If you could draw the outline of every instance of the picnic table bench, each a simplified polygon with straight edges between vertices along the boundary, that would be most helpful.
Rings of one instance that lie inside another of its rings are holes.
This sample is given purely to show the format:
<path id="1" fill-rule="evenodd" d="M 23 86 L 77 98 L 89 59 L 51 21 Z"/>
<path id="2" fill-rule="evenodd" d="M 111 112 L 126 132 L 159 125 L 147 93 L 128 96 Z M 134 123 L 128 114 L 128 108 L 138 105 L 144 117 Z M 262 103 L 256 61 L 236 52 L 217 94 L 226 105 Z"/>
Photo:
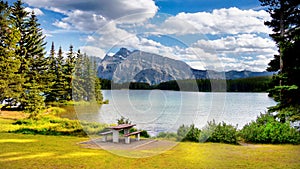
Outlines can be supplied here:
<path id="1" fill-rule="evenodd" d="M 123 135 L 125 138 L 125 143 L 128 144 L 130 143 L 130 136 L 135 135 L 136 141 L 139 141 L 140 139 L 140 135 L 141 131 L 137 131 L 129 133 Z"/>
<path id="2" fill-rule="evenodd" d="M 107 136 L 113 133 L 113 131 L 109 131 L 105 132 L 99 133 L 102 137 L 103 135 L 102 140 L 102 141 L 106 142 L 107 140 Z"/>

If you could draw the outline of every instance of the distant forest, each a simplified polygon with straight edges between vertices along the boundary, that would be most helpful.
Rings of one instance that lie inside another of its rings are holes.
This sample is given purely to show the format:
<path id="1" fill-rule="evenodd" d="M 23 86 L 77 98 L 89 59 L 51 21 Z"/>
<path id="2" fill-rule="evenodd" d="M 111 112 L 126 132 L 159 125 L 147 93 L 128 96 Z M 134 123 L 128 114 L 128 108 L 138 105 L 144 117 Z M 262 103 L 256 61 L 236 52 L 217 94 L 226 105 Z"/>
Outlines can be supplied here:
<path id="1" fill-rule="evenodd" d="M 120 83 L 114 83 L 110 80 L 105 79 L 101 79 L 101 83 L 102 89 L 121 89 L 144 90 L 151 90 L 156 89 L 163 90 L 186 91 L 213 92 L 211 91 L 220 92 L 265 92 L 272 87 L 272 77 L 268 76 L 264 76 L 260 77 L 255 77 L 238 79 L 230 80 L 206 79 L 188 80 L 176 80 L 165 82 L 155 85 L 151 85 L 147 83 L 137 82 L 131 82 L 119 84 Z"/>

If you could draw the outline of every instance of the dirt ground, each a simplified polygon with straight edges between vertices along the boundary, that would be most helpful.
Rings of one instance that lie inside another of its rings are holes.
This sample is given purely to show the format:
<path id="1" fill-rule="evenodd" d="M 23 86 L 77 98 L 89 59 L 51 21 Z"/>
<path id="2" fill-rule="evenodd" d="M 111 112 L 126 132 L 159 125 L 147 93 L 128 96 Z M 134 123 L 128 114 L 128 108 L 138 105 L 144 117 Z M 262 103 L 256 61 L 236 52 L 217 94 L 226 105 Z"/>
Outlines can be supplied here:
<path id="1" fill-rule="evenodd" d="M 25 118 L 28 117 L 28 114 L 26 114 L 20 111 L 0 111 L 0 117 L 6 119 L 11 119 L 16 120 L 21 118 Z"/>

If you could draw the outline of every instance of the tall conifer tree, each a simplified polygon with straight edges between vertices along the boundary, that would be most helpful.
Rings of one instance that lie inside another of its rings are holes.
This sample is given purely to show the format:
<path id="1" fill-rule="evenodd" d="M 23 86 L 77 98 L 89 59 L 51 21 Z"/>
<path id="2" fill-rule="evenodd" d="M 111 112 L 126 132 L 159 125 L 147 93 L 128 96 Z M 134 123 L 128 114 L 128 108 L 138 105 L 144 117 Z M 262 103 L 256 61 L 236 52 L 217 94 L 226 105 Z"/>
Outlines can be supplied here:
<path id="1" fill-rule="evenodd" d="M 300 73 L 300 2 L 296 0 L 260 0 L 262 6 L 266 6 L 267 10 L 270 14 L 273 20 L 265 22 L 266 25 L 270 27 L 274 31 L 270 35 L 277 45 L 279 49 L 279 55 L 275 55 L 273 60 L 269 64 L 268 70 L 275 71 L 279 71 L 278 75 L 274 76 L 274 83 L 277 84 L 270 92 L 270 95 L 274 97 L 275 100 L 279 102 L 279 104 L 271 109 L 271 111 L 278 111 L 278 116 L 284 123 L 286 119 L 293 120 L 300 120 L 300 79 L 298 78 Z"/>
<path id="2" fill-rule="evenodd" d="M 21 76 L 17 73 L 21 64 L 20 59 L 16 52 L 18 49 L 17 43 L 18 43 L 20 39 L 20 35 L 18 29 L 13 25 L 9 17 L 10 11 L 8 4 L 0 0 L 0 100 L 3 100 L 5 98 L 18 98 L 22 88 L 21 87 L 22 82 Z"/>
<path id="3" fill-rule="evenodd" d="M 21 36 L 18 45 L 17 55 L 20 56 L 21 64 L 19 70 L 19 74 L 26 79 L 22 85 L 23 91 L 21 94 L 21 98 L 20 100 L 26 111 L 36 114 L 43 107 L 44 103 L 44 98 L 42 95 L 45 90 L 46 84 L 44 84 L 47 66 L 47 61 L 45 58 L 44 46 L 45 46 L 44 37 L 37 21 L 36 15 L 32 12 L 30 16 L 28 12 L 26 12 L 22 2 L 19 0 L 13 4 L 12 9 L 11 19 L 13 20 L 13 24 L 17 27 L 19 31 Z"/>
<path id="4" fill-rule="evenodd" d="M 64 67 L 64 71 L 66 79 L 66 83 L 67 83 L 65 87 L 66 87 L 65 89 L 67 93 L 66 98 L 66 100 L 71 100 L 72 98 L 72 84 L 73 76 L 75 65 L 75 59 L 76 61 L 73 50 L 73 46 L 71 45 L 70 45 L 69 51 L 67 55 L 66 61 Z"/>

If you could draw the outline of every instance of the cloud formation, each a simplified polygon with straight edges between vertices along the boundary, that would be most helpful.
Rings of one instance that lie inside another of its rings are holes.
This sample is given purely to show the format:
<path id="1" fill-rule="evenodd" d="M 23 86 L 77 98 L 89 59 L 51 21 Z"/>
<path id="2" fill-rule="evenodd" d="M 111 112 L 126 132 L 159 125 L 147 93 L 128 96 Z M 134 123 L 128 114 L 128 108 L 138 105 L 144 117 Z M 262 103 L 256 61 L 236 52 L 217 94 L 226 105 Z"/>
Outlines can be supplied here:
<path id="1" fill-rule="evenodd" d="M 158 8 L 152 0 L 100 0 L 102 1 L 96 0 L 65 0 L 57 2 L 57 0 L 42 0 L 44 1 L 36 0 L 23 0 L 28 4 L 34 7 L 43 8 L 64 14 L 66 17 L 61 20 L 56 22 L 54 25 L 62 28 L 66 28 L 65 25 L 69 25 L 76 29 L 83 31 L 95 31 L 105 24 L 109 21 L 127 16 L 133 16 L 128 18 L 122 22 L 140 22 L 152 17 L 156 14 Z M 140 15 L 133 15 L 138 13 Z"/>
<path id="2" fill-rule="evenodd" d="M 193 34 L 197 33 L 206 34 L 229 34 L 252 33 L 270 33 L 271 30 L 264 25 L 264 21 L 271 19 L 268 13 L 262 10 L 258 11 L 251 10 L 242 10 L 234 7 L 226 9 L 216 9 L 211 12 L 184 13 L 180 13 L 173 17 L 167 19 L 160 30 L 166 33 L 179 34 L 184 34 L 189 33 Z M 189 23 L 188 27 L 184 27 L 184 22 Z M 172 28 L 170 32 L 170 28 Z M 192 25 L 193 27 L 189 26 Z"/>
<path id="3" fill-rule="evenodd" d="M 30 13 L 33 11 L 35 14 L 35 15 L 39 16 L 40 15 L 44 15 L 44 13 L 38 8 L 34 8 L 26 7 L 25 10 L 26 11 Z"/>
<path id="4" fill-rule="evenodd" d="M 86 42 L 86 46 L 79 48 L 90 55 L 104 57 L 105 53 L 109 52 L 111 48 L 125 47 L 133 49 L 137 49 L 158 54 L 175 59 L 184 61 L 192 67 L 199 69 L 232 70 L 245 70 L 264 71 L 269 61 L 277 51 L 275 43 L 266 36 L 272 31 L 264 25 L 264 21 L 270 20 L 269 14 L 262 10 L 257 11 L 253 10 L 242 10 L 235 7 L 228 8 L 216 9 L 210 12 L 180 13 L 175 16 L 158 17 L 158 9 L 153 0 L 67 0 L 57 2 L 57 0 L 23 0 L 34 9 L 42 8 L 60 13 L 63 17 L 56 20 L 51 24 L 63 31 L 79 31 L 87 36 L 80 39 Z M 175 37 L 184 37 L 190 35 L 200 38 L 191 42 L 185 46 L 171 45 L 158 40 L 148 38 L 151 36 L 145 36 L 148 31 L 155 36 L 163 35 Z M 205 39 L 202 37 L 214 37 Z M 156 16 L 157 22 L 153 21 Z M 88 33 L 96 32 L 92 35 Z"/>

